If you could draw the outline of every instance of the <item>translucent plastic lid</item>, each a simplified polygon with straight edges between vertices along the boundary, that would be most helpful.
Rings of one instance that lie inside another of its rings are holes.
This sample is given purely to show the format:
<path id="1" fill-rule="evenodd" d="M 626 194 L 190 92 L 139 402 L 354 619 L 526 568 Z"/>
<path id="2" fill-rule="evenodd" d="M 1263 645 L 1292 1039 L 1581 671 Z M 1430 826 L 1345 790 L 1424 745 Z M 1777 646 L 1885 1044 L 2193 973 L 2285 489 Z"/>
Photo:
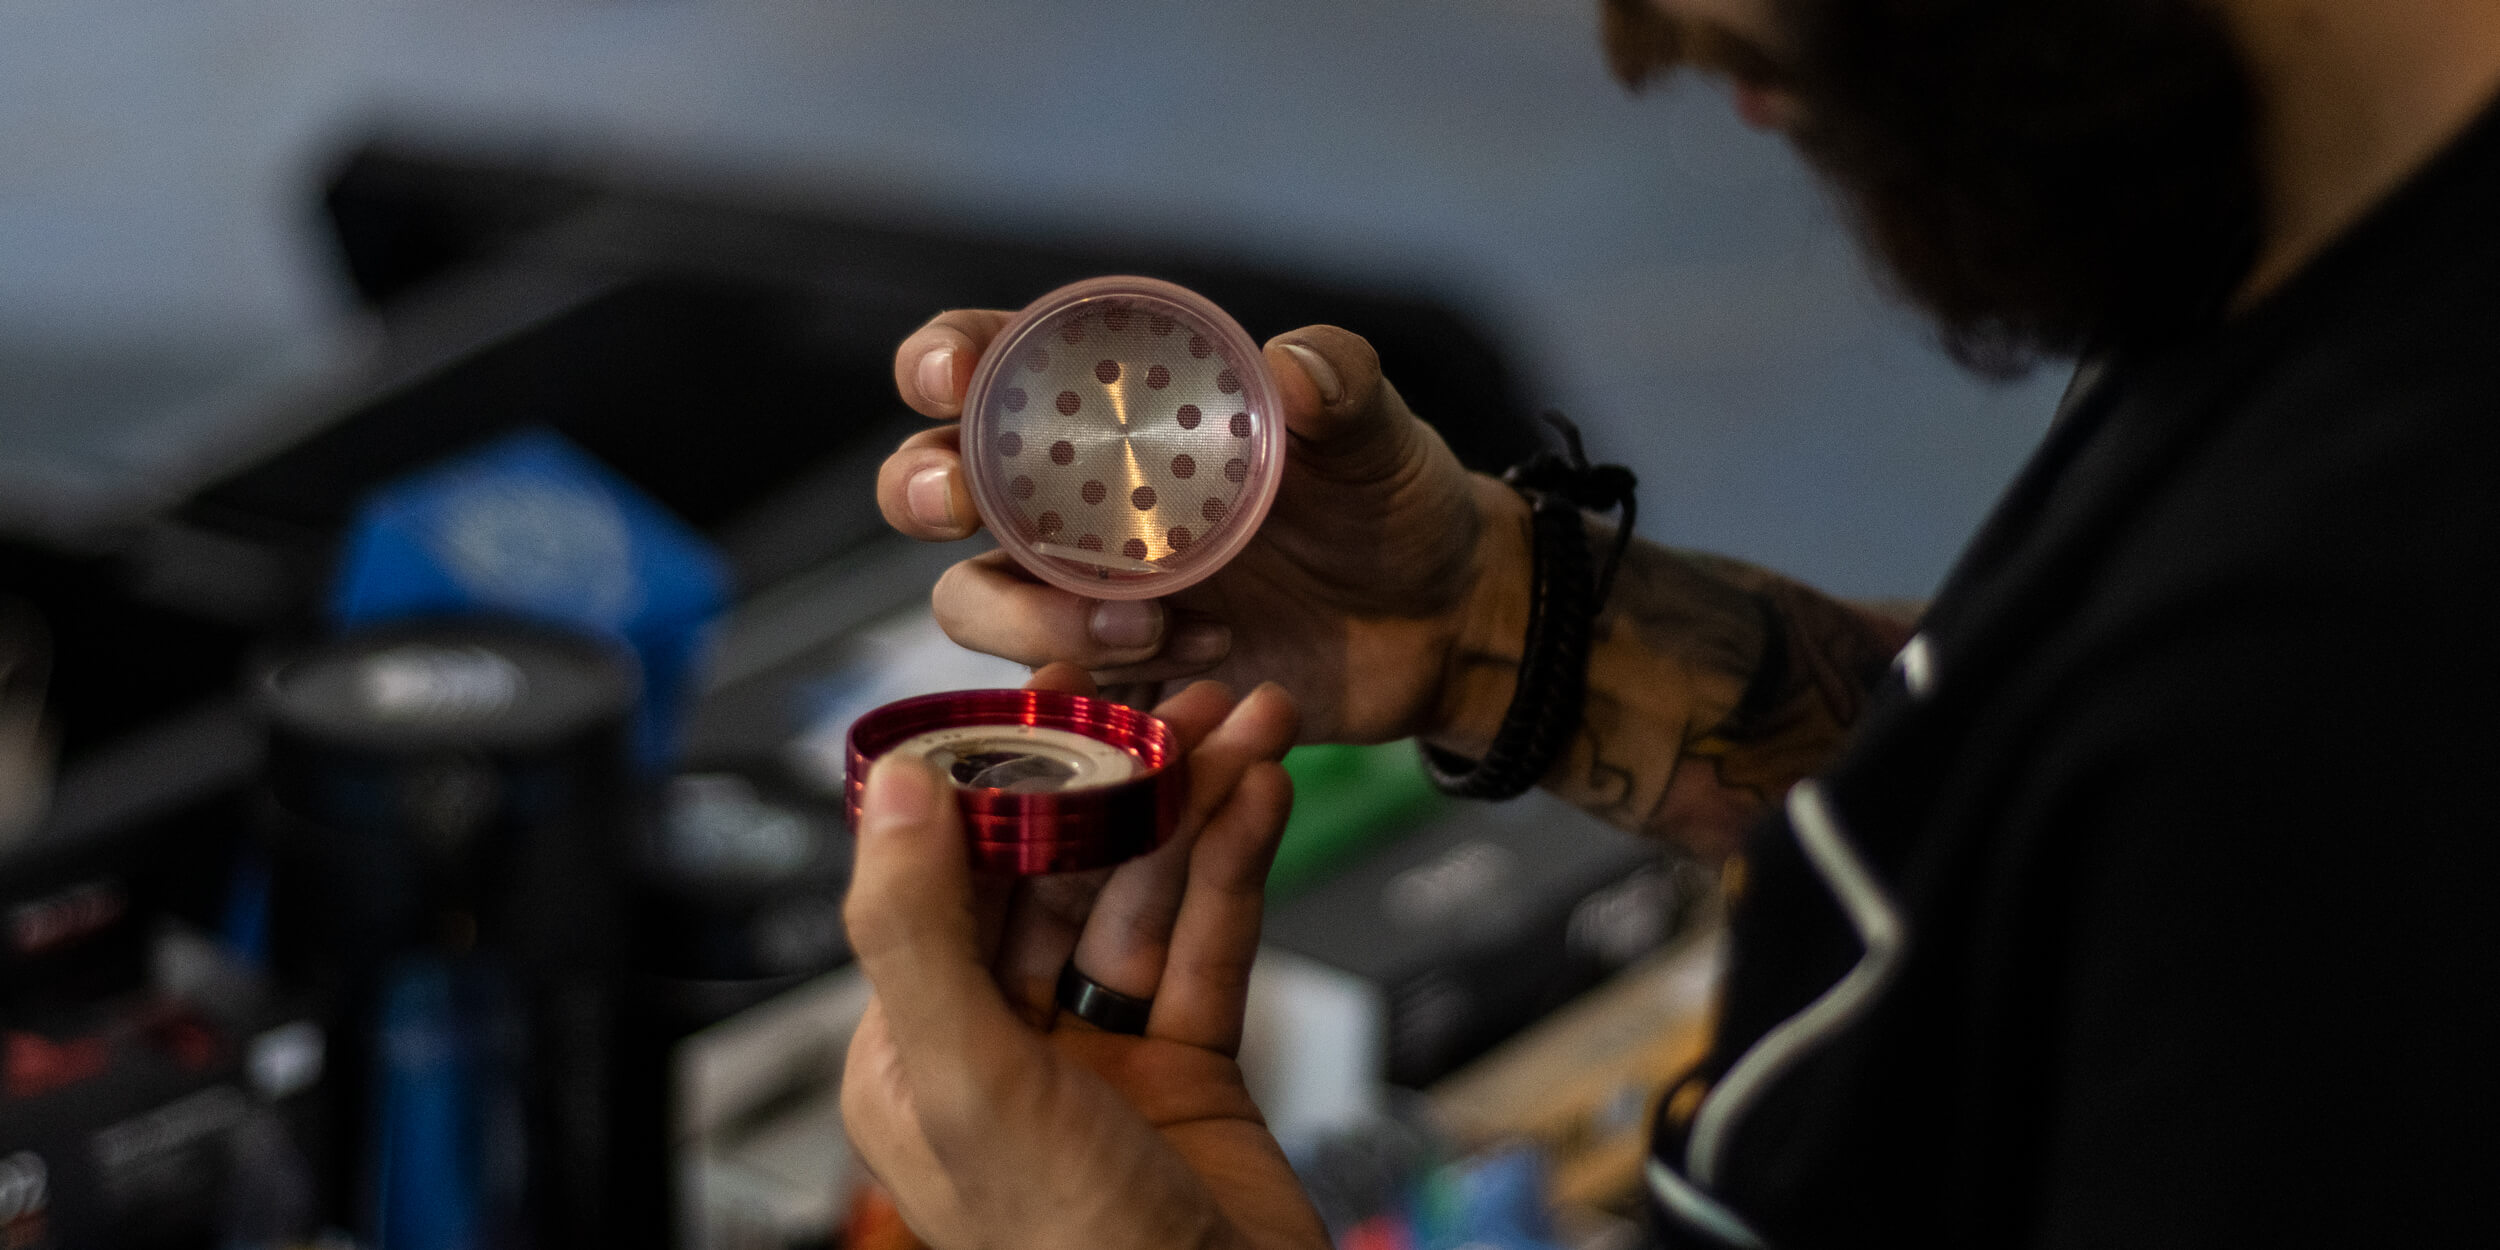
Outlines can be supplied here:
<path id="1" fill-rule="evenodd" d="M 1142 277 L 1104 277 L 1060 288 L 1025 308 L 995 340 L 972 379 L 963 415 L 962 454 L 974 500 L 1003 548 L 1032 572 L 1055 585 L 1095 598 L 1130 599 L 1167 595 L 1215 573 L 1248 543 L 1273 501 L 1283 468 L 1285 433 L 1278 394 L 1255 342 L 1219 308 L 1184 288 Z"/>

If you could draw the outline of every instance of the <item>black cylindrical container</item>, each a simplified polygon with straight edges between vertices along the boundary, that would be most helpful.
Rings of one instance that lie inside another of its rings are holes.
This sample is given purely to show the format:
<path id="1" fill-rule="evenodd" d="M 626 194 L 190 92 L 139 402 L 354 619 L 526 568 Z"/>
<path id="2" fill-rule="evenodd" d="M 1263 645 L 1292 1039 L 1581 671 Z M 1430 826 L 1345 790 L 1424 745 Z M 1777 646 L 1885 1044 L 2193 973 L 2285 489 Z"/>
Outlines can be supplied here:
<path id="1" fill-rule="evenodd" d="M 853 856 L 839 807 L 808 795 L 768 761 L 723 759 L 688 765 L 667 780 L 655 808 L 651 842 L 642 861 L 634 1001 L 628 1004 L 635 1040 L 622 1052 L 629 1062 L 672 1075 L 688 1057 L 679 1053 L 687 1037 L 782 994 L 850 958 L 840 908 Z M 701 1213 L 706 1168 L 677 1169 L 674 1197 L 681 1212 Z M 661 1122 L 657 1126 L 679 1140 L 688 1126 Z M 698 1238 L 700 1217 L 693 1216 L 681 1231 Z"/>
<path id="2" fill-rule="evenodd" d="M 519 624 L 457 619 L 359 631 L 266 667 L 256 685 L 272 731 L 268 783 L 278 811 L 276 948 L 282 966 L 323 990 L 334 1007 L 342 1100 L 334 1148 L 361 1161 L 343 1175 L 345 1215 L 394 1244 L 646 1244 L 665 1221 L 649 1219 L 653 1188 L 626 1177 L 654 1166 L 656 1146 L 620 1129 L 664 1096 L 649 1073 L 620 1071 L 615 1055 L 629 931 L 629 866 L 643 807 L 627 751 L 637 683 L 629 659 L 599 642 Z"/>
<path id="3" fill-rule="evenodd" d="M 840 808 L 802 793 L 770 769 L 727 763 L 683 768 L 669 780 L 658 807 L 654 841 L 645 873 L 640 969 L 656 979 L 687 984 L 788 985 L 847 961 L 849 953 L 840 910 L 852 852 Z"/>

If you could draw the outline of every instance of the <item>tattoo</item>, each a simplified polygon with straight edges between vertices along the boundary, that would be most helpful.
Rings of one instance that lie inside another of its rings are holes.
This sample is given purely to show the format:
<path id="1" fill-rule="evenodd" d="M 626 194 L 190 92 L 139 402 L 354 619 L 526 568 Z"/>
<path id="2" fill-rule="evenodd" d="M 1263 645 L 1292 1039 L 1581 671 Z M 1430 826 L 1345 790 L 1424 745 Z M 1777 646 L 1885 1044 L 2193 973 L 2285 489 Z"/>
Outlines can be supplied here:
<path id="1" fill-rule="evenodd" d="M 1637 542 L 1625 554 L 1610 600 L 1593 628 L 1588 688 L 1580 733 L 1544 784 L 1619 827 L 1667 837 L 1707 856 L 1732 849 L 1755 820 L 1797 780 L 1823 767 L 1841 746 L 1889 661 L 1911 632 L 1901 620 L 1828 597 L 1789 579 L 1737 561 Z M 1463 656 L 1466 663 L 1516 665 L 1515 656 Z M 1591 542 L 1606 544 L 1612 535 L 1598 526 Z"/>
<path id="2" fill-rule="evenodd" d="M 1868 694 L 1909 632 L 1891 621 L 1787 583 L 1762 595 L 1770 645 L 1759 673 L 1763 677 L 1719 728 L 1687 744 L 1687 755 L 1712 761 L 1723 784 L 1750 790 L 1767 802 L 1796 780 L 1820 768 L 1835 753 L 1863 711 Z"/>

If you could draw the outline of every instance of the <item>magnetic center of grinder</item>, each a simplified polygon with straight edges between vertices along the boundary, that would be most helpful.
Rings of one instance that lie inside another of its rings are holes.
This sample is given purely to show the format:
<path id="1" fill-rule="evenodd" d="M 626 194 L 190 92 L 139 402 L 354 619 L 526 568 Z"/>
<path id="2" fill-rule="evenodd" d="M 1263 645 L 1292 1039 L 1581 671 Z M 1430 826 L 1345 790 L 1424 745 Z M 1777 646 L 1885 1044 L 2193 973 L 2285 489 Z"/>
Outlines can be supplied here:
<path id="1" fill-rule="evenodd" d="M 1074 732 L 1046 727 L 1010 724 L 961 726 L 923 733 L 896 745 L 895 751 L 915 755 L 946 774 L 959 788 L 1042 794 L 1107 785 L 1128 779 L 1141 769 L 1137 758 L 1121 748 Z"/>

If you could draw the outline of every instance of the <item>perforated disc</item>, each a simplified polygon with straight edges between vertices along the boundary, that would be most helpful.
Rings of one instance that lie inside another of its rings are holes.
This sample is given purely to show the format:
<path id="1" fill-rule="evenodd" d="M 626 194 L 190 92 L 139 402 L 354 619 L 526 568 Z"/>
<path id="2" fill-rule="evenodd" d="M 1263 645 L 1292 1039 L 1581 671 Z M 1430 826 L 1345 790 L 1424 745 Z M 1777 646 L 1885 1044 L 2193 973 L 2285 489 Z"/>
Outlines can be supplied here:
<path id="1" fill-rule="evenodd" d="M 977 505 L 1002 546 L 1031 571 L 1057 585 L 1095 598 L 1144 598 L 1171 593 L 1213 574 L 1250 540 L 1273 500 L 1284 462 L 1284 427 L 1277 392 L 1255 344 L 1237 324 L 1205 299 L 1171 284 L 1138 277 L 1109 277 L 1063 287 L 1026 308 L 996 339 L 973 378 L 963 417 L 963 458 Z"/>

